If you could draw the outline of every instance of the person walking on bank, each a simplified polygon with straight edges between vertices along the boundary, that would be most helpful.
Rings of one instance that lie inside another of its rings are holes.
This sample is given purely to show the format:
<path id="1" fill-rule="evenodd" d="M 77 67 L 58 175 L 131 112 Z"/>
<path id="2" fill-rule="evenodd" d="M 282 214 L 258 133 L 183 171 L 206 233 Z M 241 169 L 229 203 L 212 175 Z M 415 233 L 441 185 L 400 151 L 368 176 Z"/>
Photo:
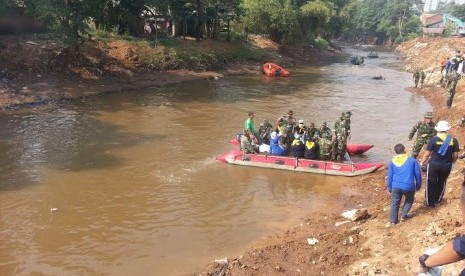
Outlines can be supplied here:
<path id="1" fill-rule="evenodd" d="M 433 112 L 426 112 L 424 116 L 424 120 L 417 123 L 412 129 L 408 136 L 408 140 L 411 141 L 416 132 L 417 133 L 416 140 L 414 145 L 412 149 L 411 157 L 417 158 L 421 150 L 425 144 L 427 144 L 428 140 L 435 135 L 436 135 L 435 124 L 432 120 L 433 116 Z"/>
<path id="2" fill-rule="evenodd" d="M 448 176 L 452 168 L 452 164 L 455 163 L 458 157 L 459 147 L 457 139 L 447 134 L 447 132 L 451 127 L 447 121 L 439 121 L 435 127 L 437 134 L 429 140 L 426 150 L 420 163 L 421 166 L 427 163 L 427 180 L 425 192 L 426 201 L 425 204 L 430 207 L 434 207 L 442 201 Z"/>
<path id="3" fill-rule="evenodd" d="M 423 88 L 424 81 L 426 77 L 426 73 L 422 70 L 420 72 L 420 88 Z"/>
<path id="4" fill-rule="evenodd" d="M 458 82 L 461 77 L 459 73 L 456 71 L 454 70 L 452 71 L 446 75 L 446 80 L 448 81 L 447 85 L 447 89 L 448 95 L 446 105 L 449 108 L 451 108 L 454 96 L 456 91 L 456 87 Z"/>
<path id="5" fill-rule="evenodd" d="M 413 87 L 417 88 L 420 77 L 420 73 L 419 71 L 415 71 L 413 75 L 413 78 L 415 86 Z"/>
<path id="6" fill-rule="evenodd" d="M 396 155 L 389 163 L 388 170 L 387 186 L 388 190 L 391 195 L 390 220 L 391 225 L 398 223 L 398 216 L 401 199 L 405 196 L 404 204 L 402 209 L 401 220 L 404 220 L 410 218 L 409 214 L 408 214 L 413 204 L 415 191 L 418 191 L 421 187 L 422 180 L 420 167 L 416 159 L 407 155 L 405 151 L 405 147 L 401 144 L 397 144 L 394 148 Z"/>

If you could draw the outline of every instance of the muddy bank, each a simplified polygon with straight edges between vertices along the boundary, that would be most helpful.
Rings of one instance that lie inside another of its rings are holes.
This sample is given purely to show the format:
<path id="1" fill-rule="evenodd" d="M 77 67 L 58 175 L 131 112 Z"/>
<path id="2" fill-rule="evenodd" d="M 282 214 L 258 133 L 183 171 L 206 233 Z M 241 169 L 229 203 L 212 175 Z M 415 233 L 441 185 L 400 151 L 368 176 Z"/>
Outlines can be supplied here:
<path id="1" fill-rule="evenodd" d="M 6 70 L 0 76 L 0 109 L 13 109 L 95 96 L 103 94 L 119 92 L 128 92 L 144 88 L 169 85 L 197 79 L 215 79 L 234 75 L 261 74 L 261 65 L 265 61 L 273 61 L 288 67 L 307 62 L 316 63 L 321 62 L 321 57 L 326 57 L 326 61 L 337 58 L 340 53 L 335 50 L 319 50 L 311 48 L 283 47 L 266 38 L 255 36 L 249 44 L 206 40 L 201 42 L 173 38 L 176 47 L 160 46 L 155 47 L 145 41 L 135 43 L 123 40 L 107 41 L 89 41 L 80 47 L 80 52 L 71 59 L 54 41 L 46 37 L 25 37 L 3 36 L 0 49 L 1 71 Z"/>
<path id="2" fill-rule="evenodd" d="M 370 215 L 370 219 L 338 225 L 343 220 L 339 213 L 328 213 L 322 212 L 306 219 L 299 225 L 283 233 L 264 238 L 242 255 L 230 258 L 227 264 L 218 262 L 209 265 L 196 275 L 410 275 L 418 257 L 427 248 L 439 246 L 459 234 L 464 233 L 463 223 L 459 209 L 459 200 L 461 179 L 459 172 L 465 165 L 464 160 L 459 160 L 454 166 L 447 184 L 444 202 L 436 208 L 431 209 L 424 207 L 424 182 L 422 189 L 416 195 L 412 210 L 413 218 L 388 228 L 389 206 L 390 197 L 385 187 L 386 170 L 382 170 L 370 175 L 348 179 L 347 184 L 355 193 L 342 198 L 347 209 L 366 207 Z M 465 49 L 465 42 L 453 39 L 420 39 L 408 42 L 400 46 L 398 50 L 405 58 L 407 71 L 437 67 L 439 61 L 456 49 Z M 462 148 L 465 142 L 464 128 L 457 123 L 465 112 L 464 84 L 460 80 L 452 109 L 445 108 L 446 90 L 432 81 L 423 88 L 408 88 L 406 93 L 416 93 L 425 97 L 434 106 L 435 120 L 448 120 L 453 126 L 451 133 L 458 138 Z M 446 266 L 443 275 L 458 275 L 463 268 L 460 263 Z M 317 238 L 318 244 L 310 245 L 306 238 Z"/>

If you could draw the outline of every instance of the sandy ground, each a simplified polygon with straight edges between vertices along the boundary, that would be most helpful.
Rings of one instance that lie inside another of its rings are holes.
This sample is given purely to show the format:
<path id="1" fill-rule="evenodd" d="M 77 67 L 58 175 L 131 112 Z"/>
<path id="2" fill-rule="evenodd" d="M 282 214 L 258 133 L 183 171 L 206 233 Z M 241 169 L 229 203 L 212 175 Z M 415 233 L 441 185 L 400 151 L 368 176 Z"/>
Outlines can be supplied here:
<path id="1" fill-rule="evenodd" d="M 455 165 L 448 181 L 444 203 L 433 209 L 424 206 L 424 187 L 417 193 L 412 213 L 415 217 L 388 228 L 389 204 L 390 196 L 385 187 L 386 170 L 382 170 L 369 175 L 348 179 L 347 184 L 357 193 L 343 199 L 347 208 L 367 208 L 370 215 L 368 219 L 335 226 L 344 220 L 339 213 L 320 213 L 307 219 L 299 225 L 275 236 L 266 237 L 240 256 L 230 257 L 227 264 L 214 262 L 208 265 L 201 271 L 192 275 L 409 275 L 413 275 L 412 268 L 423 251 L 431 247 L 436 247 L 464 232 L 463 221 L 459 212 L 459 201 L 461 178 L 459 172 L 465 165 L 464 160 L 459 160 Z M 405 58 L 407 71 L 436 67 L 443 58 L 449 55 L 456 49 L 465 49 L 465 39 L 420 39 L 403 44 L 398 50 Z M 451 132 L 463 146 L 465 142 L 464 128 L 458 125 L 459 120 L 465 112 L 464 98 L 465 86 L 461 80 L 459 84 L 454 103 L 451 109 L 445 108 L 446 90 L 432 83 L 423 88 L 411 88 L 405 93 L 416 93 L 428 98 L 435 110 L 435 120 L 448 120 L 454 126 Z M 463 261 L 446 267 L 442 275 L 458 275 L 465 265 Z M 316 238 L 319 242 L 315 245 L 309 245 L 307 238 Z"/>

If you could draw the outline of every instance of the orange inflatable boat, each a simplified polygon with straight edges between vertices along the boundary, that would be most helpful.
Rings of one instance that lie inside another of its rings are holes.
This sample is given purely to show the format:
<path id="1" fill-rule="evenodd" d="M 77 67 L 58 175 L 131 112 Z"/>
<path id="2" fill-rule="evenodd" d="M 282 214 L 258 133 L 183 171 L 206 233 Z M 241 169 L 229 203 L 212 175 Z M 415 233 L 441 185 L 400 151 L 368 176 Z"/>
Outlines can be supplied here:
<path id="1" fill-rule="evenodd" d="M 263 70 L 266 75 L 271 77 L 274 76 L 283 76 L 285 77 L 290 75 L 290 72 L 281 67 L 274 63 L 268 62 L 270 63 L 265 63 L 263 66 Z"/>

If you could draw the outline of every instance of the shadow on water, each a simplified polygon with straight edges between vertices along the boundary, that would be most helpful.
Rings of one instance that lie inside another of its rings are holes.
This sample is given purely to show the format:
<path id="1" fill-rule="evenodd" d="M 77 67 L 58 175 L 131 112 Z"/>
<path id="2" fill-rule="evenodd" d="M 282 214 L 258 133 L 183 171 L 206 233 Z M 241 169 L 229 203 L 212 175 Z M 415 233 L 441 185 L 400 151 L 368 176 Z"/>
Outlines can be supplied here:
<path id="1" fill-rule="evenodd" d="M 0 131 L 3 135 L 0 141 L 0 151 L 2 156 L 0 160 L 0 191 L 22 188 L 40 182 L 41 176 L 38 169 L 46 166 L 54 169 L 72 171 L 92 170 L 120 166 L 125 162 L 122 158 L 109 154 L 109 150 L 128 147 L 152 141 L 165 139 L 165 135 L 140 135 L 136 136 L 122 131 L 120 126 L 98 120 L 92 114 L 77 110 L 72 105 L 65 108 L 54 108 L 35 110 L 28 110 L 28 115 L 0 116 Z"/>

